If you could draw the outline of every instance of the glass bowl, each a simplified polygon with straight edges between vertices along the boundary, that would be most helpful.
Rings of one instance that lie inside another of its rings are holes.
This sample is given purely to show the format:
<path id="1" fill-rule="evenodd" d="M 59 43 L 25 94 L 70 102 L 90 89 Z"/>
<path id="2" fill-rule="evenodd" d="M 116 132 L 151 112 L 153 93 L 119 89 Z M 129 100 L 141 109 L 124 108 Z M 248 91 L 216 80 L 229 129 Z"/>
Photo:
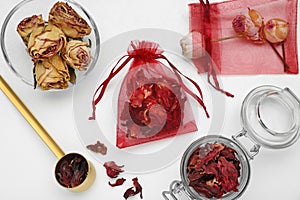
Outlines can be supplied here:
<path id="1" fill-rule="evenodd" d="M 31 58 L 28 53 L 26 45 L 23 42 L 17 31 L 17 26 L 24 18 L 29 17 L 33 15 L 37 15 L 42 14 L 43 19 L 47 21 L 50 10 L 53 6 L 59 0 L 23 0 L 14 7 L 8 14 L 3 23 L 1 31 L 1 48 L 4 58 L 12 72 L 24 82 L 29 85 L 33 87 L 34 83 L 33 69 L 34 65 Z M 92 30 L 90 34 L 83 37 L 83 41 L 87 41 L 91 44 L 90 47 L 90 51 L 92 59 L 91 63 L 89 65 L 87 70 L 83 71 L 75 70 L 76 76 L 76 84 L 86 77 L 94 67 L 97 61 L 99 55 L 100 49 L 100 38 L 99 34 L 98 29 L 94 20 L 83 7 L 76 2 L 72 0 L 60 0 L 60 2 L 66 2 L 88 23 Z M 69 88 L 73 85 L 69 83 Z"/>

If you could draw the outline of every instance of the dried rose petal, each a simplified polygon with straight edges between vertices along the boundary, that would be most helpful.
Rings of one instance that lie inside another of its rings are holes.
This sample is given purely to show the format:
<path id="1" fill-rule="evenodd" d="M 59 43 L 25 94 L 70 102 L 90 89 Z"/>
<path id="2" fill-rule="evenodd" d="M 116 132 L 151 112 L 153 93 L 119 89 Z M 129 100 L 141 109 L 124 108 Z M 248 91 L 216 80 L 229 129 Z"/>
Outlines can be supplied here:
<path id="1" fill-rule="evenodd" d="M 117 179 L 115 183 L 113 183 L 109 182 L 109 185 L 113 187 L 119 186 L 123 184 L 126 180 L 127 179 L 122 178 L 118 178 L 120 179 Z"/>
<path id="2" fill-rule="evenodd" d="M 120 168 L 124 167 L 124 165 L 120 166 L 119 166 L 113 161 L 107 161 L 109 162 L 105 162 L 103 166 L 106 168 L 107 175 L 112 178 L 116 178 L 121 172 L 123 172 L 125 171 Z"/>
<path id="3" fill-rule="evenodd" d="M 103 155 L 106 155 L 107 151 L 107 147 L 104 145 L 106 144 L 104 144 L 99 141 L 98 140 L 96 144 L 93 144 L 87 145 L 87 149 L 88 149 L 96 153 L 99 153 Z"/>
<path id="4" fill-rule="evenodd" d="M 121 116 L 121 120 L 124 120 L 129 132 L 127 137 L 134 138 L 142 138 L 149 137 L 162 132 L 166 132 L 173 131 L 179 128 L 182 121 L 182 109 L 185 99 L 179 100 L 178 97 L 181 97 L 180 86 L 175 82 L 171 80 L 156 79 L 152 81 L 155 83 L 142 85 L 134 91 L 130 97 L 130 102 L 127 104 L 130 116 L 126 116 L 127 112 L 124 112 Z"/>
<path id="5" fill-rule="evenodd" d="M 133 187 L 127 189 L 124 194 L 123 197 L 126 199 L 131 196 L 133 196 L 140 193 L 140 198 L 143 199 L 142 190 L 142 188 L 138 181 L 138 178 L 136 177 L 132 179 L 135 190 L 133 190 Z"/>
<path id="6" fill-rule="evenodd" d="M 223 144 L 216 143 L 214 144 L 206 144 L 203 146 L 197 148 L 192 154 L 189 159 L 187 167 L 187 174 L 189 181 L 189 185 L 198 193 L 203 195 L 208 198 L 221 198 L 225 194 L 232 191 L 237 192 L 238 190 L 237 188 L 239 184 L 238 179 L 240 175 L 240 161 L 236 158 L 236 154 L 235 150 Z"/>
<path id="7" fill-rule="evenodd" d="M 136 195 L 134 189 L 133 191 L 133 187 L 129 188 L 125 191 L 125 192 L 123 196 L 126 200 L 127 199 L 132 196 Z"/>
<path id="8" fill-rule="evenodd" d="M 136 177 L 132 179 L 133 183 L 134 186 L 136 191 L 135 192 L 136 194 L 140 193 L 140 198 L 143 199 L 142 190 L 142 188 L 138 181 L 138 178 Z"/>
<path id="9" fill-rule="evenodd" d="M 289 26 L 288 28 L 288 23 L 284 20 L 278 18 L 274 18 L 267 21 L 267 22 L 264 27 L 264 33 L 267 40 L 272 43 L 278 43 L 283 42 L 286 38 L 288 34 Z"/>
<path id="10" fill-rule="evenodd" d="M 58 163 L 55 170 L 56 178 L 60 184 L 64 186 L 64 187 L 71 188 L 75 187 L 79 185 L 86 179 L 88 170 L 88 165 L 87 160 L 82 157 L 81 155 L 73 154 L 68 154 L 68 155 L 58 162 Z"/>

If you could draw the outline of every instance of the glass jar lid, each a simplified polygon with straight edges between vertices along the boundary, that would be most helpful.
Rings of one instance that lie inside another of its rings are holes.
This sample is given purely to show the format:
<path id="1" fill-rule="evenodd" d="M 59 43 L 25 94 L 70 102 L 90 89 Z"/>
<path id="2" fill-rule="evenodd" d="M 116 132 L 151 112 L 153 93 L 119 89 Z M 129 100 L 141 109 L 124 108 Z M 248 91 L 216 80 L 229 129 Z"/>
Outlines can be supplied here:
<path id="1" fill-rule="evenodd" d="M 299 136 L 300 123 L 299 119 L 300 109 L 300 101 L 288 87 L 283 89 L 273 86 L 261 86 L 252 90 L 246 97 L 243 102 L 241 110 L 241 120 L 247 135 L 258 144 L 268 148 L 278 149 L 287 147 L 295 143 Z"/>

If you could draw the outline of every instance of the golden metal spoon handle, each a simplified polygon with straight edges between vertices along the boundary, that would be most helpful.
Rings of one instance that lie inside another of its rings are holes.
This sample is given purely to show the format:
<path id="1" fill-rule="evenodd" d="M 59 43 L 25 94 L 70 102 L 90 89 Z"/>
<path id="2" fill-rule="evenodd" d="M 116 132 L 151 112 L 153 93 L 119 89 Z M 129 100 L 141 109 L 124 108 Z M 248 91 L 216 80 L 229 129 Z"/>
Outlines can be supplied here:
<path id="1" fill-rule="evenodd" d="M 62 158 L 65 154 L 62 150 L 56 143 L 39 122 L 33 115 L 25 105 L 15 93 L 12 89 L 2 77 L 0 74 L 0 88 L 12 103 L 32 127 L 39 135 L 49 148 L 55 155 L 58 159 Z"/>

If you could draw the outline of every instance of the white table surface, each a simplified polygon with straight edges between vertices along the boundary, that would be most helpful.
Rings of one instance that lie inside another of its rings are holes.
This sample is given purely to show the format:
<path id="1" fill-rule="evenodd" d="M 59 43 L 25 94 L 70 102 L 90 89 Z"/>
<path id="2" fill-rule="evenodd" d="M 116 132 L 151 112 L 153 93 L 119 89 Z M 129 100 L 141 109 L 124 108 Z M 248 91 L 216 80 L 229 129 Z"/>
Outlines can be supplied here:
<path id="1" fill-rule="evenodd" d="M 40 121 L 65 152 L 80 152 L 93 162 L 96 168 L 97 176 L 95 183 L 88 191 L 81 193 L 73 193 L 59 187 L 55 181 L 53 172 L 56 161 L 56 157 L 52 154 L 38 136 L 9 101 L 4 94 L 0 91 L 0 153 L 1 157 L 0 166 L 0 200 L 18 200 L 23 199 L 38 200 L 42 199 L 46 200 L 61 199 L 67 200 L 84 199 L 94 200 L 99 199 L 123 199 L 122 194 L 131 184 L 130 179 L 137 176 L 144 189 L 144 200 L 151 200 L 163 199 L 160 192 L 169 188 L 170 182 L 175 179 L 180 179 L 179 168 L 180 160 L 159 171 L 146 174 L 122 174 L 129 180 L 123 187 L 112 188 L 107 184 L 109 180 L 103 167 L 92 157 L 81 143 L 74 127 L 72 112 L 72 90 L 66 91 L 64 96 L 60 96 L 54 93 L 49 94 L 42 92 L 35 91 L 27 85 L 21 82 L 9 69 L 2 55 L 0 72 L 7 81 L 32 112 Z M 120 1 L 112 0 L 108 1 L 100 0 L 77 0 L 88 10 L 95 20 L 100 30 L 101 42 L 104 42 L 112 37 L 124 32 L 142 28 L 158 28 L 171 30 L 183 34 L 188 33 L 188 9 L 187 4 L 193 1 L 171 0 L 124 0 Z M 260 153 L 251 163 L 252 173 L 249 186 L 241 199 L 245 200 L 264 199 L 280 200 L 284 199 L 291 200 L 300 200 L 299 184 L 300 174 L 300 142 L 296 142 L 292 147 L 283 150 L 273 151 L 263 148 Z M 269 84 L 281 87 L 289 87 L 300 97 L 300 75 L 260 75 L 258 76 L 231 76 L 221 77 L 222 83 L 226 89 L 235 94 L 233 99 L 225 98 L 225 115 L 220 133 L 228 137 L 240 130 L 240 107 L 243 99 L 250 90 L 259 85 Z M 8 11 L 20 0 L 0 1 L 0 19 L 1 25 Z M 136 200 L 140 197 L 136 196 L 129 199 Z"/>

